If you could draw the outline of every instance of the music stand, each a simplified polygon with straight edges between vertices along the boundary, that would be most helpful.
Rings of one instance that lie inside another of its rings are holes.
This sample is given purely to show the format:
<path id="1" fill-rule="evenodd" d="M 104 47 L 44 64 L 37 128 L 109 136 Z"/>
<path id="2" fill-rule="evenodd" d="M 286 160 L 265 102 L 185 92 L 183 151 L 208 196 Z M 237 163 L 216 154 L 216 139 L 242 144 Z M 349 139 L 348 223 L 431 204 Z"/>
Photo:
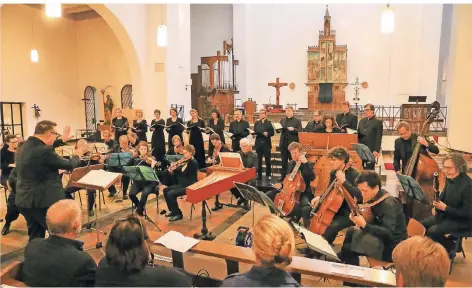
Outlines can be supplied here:
<path id="1" fill-rule="evenodd" d="M 135 181 L 141 181 L 154 182 L 159 183 L 159 180 L 157 176 L 152 168 L 147 166 L 123 166 L 126 175 L 134 182 Z M 154 221 L 148 217 L 145 207 L 143 207 L 144 209 L 144 219 L 145 219 L 155 226 L 159 231 L 162 231 Z"/>
<path id="2" fill-rule="evenodd" d="M 432 204 L 428 201 L 428 199 L 423 190 L 417 181 L 413 178 L 407 175 L 400 174 L 396 173 L 398 179 L 405 193 L 412 198 L 422 203 L 428 204 Z"/>
<path id="3" fill-rule="evenodd" d="M 427 96 L 409 96 L 408 98 L 408 102 L 416 102 L 417 105 L 420 102 L 424 103 L 425 101 L 426 103 Z"/>
<path id="4" fill-rule="evenodd" d="M 375 163 L 375 158 L 373 154 L 367 146 L 363 144 L 359 143 L 352 143 L 351 145 L 356 151 L 359 156 L 364 163 Z"/>
<path id="5" fill-rule="evenodd" d="M 313 250 L 325 256 L 325 259 L 329 257 L 338 262 L 342 262 L 337 255 L 333 249 L 333 248 L 326 239 L 320 235 L 316 234 L 301 226 L 300 226 L 292 221 L 288 222 L 300 236 L 306 242 L 308 247 Z"/>
<path id="6" fill-rule="evenodd" d="M 123 166 L 128 165 L 132 158 L 132 154 L 128 152 L 121 152 L 119 153 L 113 153 L 109 154 L 109 158 L 107 160 L 107 166 L 110 167 L 123 169 Z M 114 202 L 118 203 L 123 201 L 118 199 Z M 117 193 L 112 200 L 113 202 L 119 193 Z M 127 191 L 122 191 L 124 195 L 124 193 Z M 123 190 L 123 186 L 122 189 Z"/>

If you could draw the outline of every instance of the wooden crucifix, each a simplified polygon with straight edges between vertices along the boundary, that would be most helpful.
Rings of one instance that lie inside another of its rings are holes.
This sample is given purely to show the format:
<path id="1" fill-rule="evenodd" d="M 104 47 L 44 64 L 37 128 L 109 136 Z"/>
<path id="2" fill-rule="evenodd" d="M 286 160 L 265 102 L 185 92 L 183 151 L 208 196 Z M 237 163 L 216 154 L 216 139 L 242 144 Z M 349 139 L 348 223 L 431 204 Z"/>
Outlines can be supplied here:
<path id="1" fill-rule="evenodd" d="M 268 83 L 268 86 L 275 87 L 276 89 L 276 105 L 279 105 L 280 92 L 280 88 L 288 85 L 288 83 L 285 83 L 279 82 L 279 78 L 276 78 L 276 82 L 274 83 Z"/>

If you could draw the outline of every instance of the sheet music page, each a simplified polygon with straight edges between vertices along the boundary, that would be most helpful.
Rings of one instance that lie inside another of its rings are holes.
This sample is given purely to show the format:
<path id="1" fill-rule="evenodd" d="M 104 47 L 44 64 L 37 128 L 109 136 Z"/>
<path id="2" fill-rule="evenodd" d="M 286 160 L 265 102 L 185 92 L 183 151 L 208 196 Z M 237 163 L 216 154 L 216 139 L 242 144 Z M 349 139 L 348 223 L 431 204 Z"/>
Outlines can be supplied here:
<path id="1" fill-rule="evenodd" d="M 228 167 L 239 168 L 243 166 L 243 164 L 240 153 L 235 152 L 220 152 L 218 156 L 219 156 L 221 166 L 226 167 Z M 233 160 L 236 159 L 238 160 Z M 236 165 L 235 163 L 236 161 Z"/>
<path id="2" fill-rule="evenodd" d="M 365 272 L 366 272 L 364 267 L 362 267 L 350 265 L 338 263 L 331 263 L 331 267 L 330 272 L 334 274 L 339 274 L 346 275 L 359 278 L 364 278 L 365 276 Z"/>
<path id="3" fill-rule="evenodd" d="M 357 134 L 357 130 L 352 129 L 350 128 L 346 128 L 347 135 L 348 134 Z"/>
<path id="4" fill-rule="evenodd" d="M 174 231 L 169 231 L 164 235 L 154 241 L 154 243 L 159 244 L 161 244 L 168 248 L 182 253 L 186 252 L 198 243 L 201 240 L 182 235 L 181 233 Z"/>
<path id="5" fill-rule="evenodd" d="M 62 146 L 55 148 L 55 152 L 60 156 L 72 156 L 73 154 L 74 146 L 73 146 L 66 145 Z"/>
<path id="6" fill-rule="evenodd" d="M 324 253 L 337 260 L 339 260 L 335 251 L 334 251 L 332 246 L 320 235 L 314 233 L 310 231 L 305 228 L 300 226 L 295 223 L 292 222 L 292 223 L 298 232 L 303 234 L 304 237 L 306 242 L 310 248 L 321 253 Z"/>
<path id="7" fill-rule="evenodd" d="M 79 180 L 77 182 L 82 184 L 91 185 L 102 187 L 106 187 L 111 183 L 115 181 L 122 174 L 118 173 L 110 172 L 103 170 L 92 170 Z"/>
<path id="8" fill-rule="evenodd" d="M 233 137 L 233 133 L 229 132 L 226 132 L 225 130 L 224 135 L 225 133 L 228 138 L 229 138 Z"/>
<path id="9" fill-rule="evenodd" d="M 283 128 L 281 124 L 277 122 L 272 122 L 273 128 L 276 130 L 282 129 Z"/>

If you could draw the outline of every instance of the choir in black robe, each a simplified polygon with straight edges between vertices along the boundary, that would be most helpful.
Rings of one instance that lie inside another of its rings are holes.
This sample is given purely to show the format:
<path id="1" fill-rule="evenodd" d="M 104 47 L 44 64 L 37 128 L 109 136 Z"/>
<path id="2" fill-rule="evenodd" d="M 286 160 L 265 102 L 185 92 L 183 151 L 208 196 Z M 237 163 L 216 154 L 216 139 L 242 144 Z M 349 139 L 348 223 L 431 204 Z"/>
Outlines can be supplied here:
<path id="1" fill-rule="evenodd" d="M 147 139 L 146 135 L 147 129 L 147 121 L 144 119 L 138 123 L 137 120 L 133 120 L 133 128 L 135 129 L 131 129 L 137 134 L 138 140 L 138 142 L 143 141 L 148 142 Z"/>
<path id="2" fill-rule="evenodd" d="M 220 137 L 221 142 L 225 144 L 224 130 L 225 126 L 224 120 L 222 118 L 218 118 L 216 124 L 214 123 L 214 119 L 209 119 L 208 123 L 208 127 L 214 130 Z M 211 157 L 214 147 L 210 140 L 209 143 L 208 153 L 209 157 Z"/>
<path id="3" fill-rule="evenodd" d="M 266 167 L 266 176 L 271 176 L 271 163 L 270 165 L 271 157 L 271 151 L 272 147 L 271 138 L 274 134 L 274 129 L 270 120 L 264 119 L 263 121 L 261 120 L 256 121 L 254 125 L 254 131 L 256 136 L 255 143 L 255 149 L 258 156 L 258 165 L 257 170 L 259 178 L 262 176 L 262 157 L 264 156 Z M 267 132 L 267 136 L 264 135 L 264 132 Z"/>
<path id="4" fill-rule="evenodd" d="M 350 112 L 346 113 L 342 113 L 337 115 L 336 117 L 336 121 L 339 127 L 352 129 L 357 130 L 358 122 L 358 117 Z"/>
<path id="5" fill-rule="evenodd" d="M 176 121 L 174 122 L 171 117 L 169 118 L 168 118 L 166 122 L 166 126 L 173 126 L 171 127 L 166 128 L 166 130 L 168 134 L 168 151 L 169 149 L 170 151 L 173 146 L 172 139 L 174 135 L 179 135 L 183 142 L 183 138 L 182 133 L 184 131 L 184 127 L 181 125 L 177 123 L 179 123 L 183 124 L 183 120 L 180 118 L 176 118 Z"/>
<path id="6" fill-rule="evenodd" d="M 129 125 L 128 119 L 125 117 L 121 117 L 123 118 L 119 119 L 116 117 L 112 119 L 112 126 L 114 130 L 115 137 L 115 141 L 118 142 L 119 142 L 119 137 L 122 135 L 127 135 L 127 132 Z"/>
<path id="7" fill-rule="evenodd" d="M 188 121 L 187 124 L 188 129 L 190 133 L 189 144 L 193 145 L 195 149 L 195 153 L 194 157 L 198 164 L 199 168 L 204 168 L 205 166 L 205 155 L 204 144 L 202 135 L 202 131 L 198 128 L 205 128 L 205 124 L 203 120 L 199 118 L 197 122 Z"/>
<path id="8" fill-rule="evenodd" d="M 240 140 L 248 136 L 249 134 L 249 124 L 247 121 L 243 120 L 237 121 L 235 120 L 230 123 L 229 132 L 233 134 L 232 138 L 231 136 L 232 142 L 232 152 L 236 152 L 240 150 Z"/>
<path id="9" fill-rule="evenodd" d="M 400 171 L 403 173 L 407 163 L 411 157 L 415 146 L 416 146 L 418 136 L 416 134 L 412 133 L 410 138 L 407 141 L 400 137 L 395 140 L 394 151 L 394 168 L 396 172 Z M 434 154 L 439 154 L 439 148 L 431 142 L 428 147 L 421 145 L 422 152 L 426 152 L 426 150 Z"/>
<path id="10" fill-rule="evenodd" d="M 304 130 L 306 132 L 319 132 L 317 131 L 324 128 L 324 123 L 323 125 L 322 121 L 316 122 L 313 120 L 308 122 Z"/>
<path id="11" fill-rule="evenodd" d="M 371 152 L 380 152 L 381 145 L 383 133 L 383 125 L 382 121 L 377 119 L 375 115 L 369 119 L 367 117 L 360 120 L 358 127 L 358 143 L 364 144 L 369 148 Z M 363 161 L 363 165 L 365 169 L 373 170 L 375 167 L 375 163 L 370 162 L 366 161 Z"/>
<path id="12" fill-rule="evenodd" d="M 162 162 L 163 159 L 166 152 L 165 150 L 165 146 L 164 129 L 165 122 L 163 119 L 159 119 L 157 122 L 154 118 L 151 122 L 151 129 L 153 129 L 152 134 L 151 144 L 153 151 L 152 149 L 152 154 L 156 159 L 158 161 Z"/>
<path id="13" fill-rule="evenodd" d="M 294 117 L 289 118 L 285 116 L 280 122 L 282 129 L 277 131 L 277 132 L 281 133 L 280 137 L 279 148 L 281 152 L 282 164 L 282 172 L 281 179 L 285 178 L 287 167 L 288 160 L 291 159 L 290 153 L 288 149 L 289 144 L 293 142 L 299 142 L 298 132 L 302 131 L 302 125 L 300 120 Z M 292 131 L 290 131 L 286 128 L 292 127 L 295 129 Z"/>

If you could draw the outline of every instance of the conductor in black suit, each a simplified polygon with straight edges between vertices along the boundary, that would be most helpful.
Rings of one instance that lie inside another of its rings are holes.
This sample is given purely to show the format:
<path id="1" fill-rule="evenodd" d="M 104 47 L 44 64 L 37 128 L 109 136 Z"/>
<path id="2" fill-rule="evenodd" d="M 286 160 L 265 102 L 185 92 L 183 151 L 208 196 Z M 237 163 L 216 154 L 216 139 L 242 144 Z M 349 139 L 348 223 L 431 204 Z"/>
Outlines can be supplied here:
<path id="1" fill-rule="evenodd" d="M 229 132 L 233 134 L 231 138 L 232 140 L 232 151 L 235 152 L 241 150 L 239 144 L 240 140 L 248 136 L 249 134 L 249 124 L 246 120 L 242 120 L 242 112 L 239 110 L 235 110 L 234 114 L 234 118 L 235 120 L 231 122 L 229 128 Z"/>
<path id="2" fill-rule="evenodd" d="M 274 134 L 274 129 L 272 125 L 271 121 L 267 120 L 267 113 L 265 109 L 259 109 L 259 120 L 256 121 L 254 125 L 254 132 L 256 136 L 255 143 L 256 152 L 258 157 L 258 165 L 257 170 L 259 180 L 262 176 L 262 157 L 264 156 L 265 160 L 266 170 L 266 175 L 269 181 L 271 178 L 271 163 L 270 165 L 271 157 L 271 153 L 272 145 L 271 138 Z"/>
<path id="3" fill-rule="evenodd" d="M 45 120 L 38 122 L 35 128 L 34 135 L 28 138 L 19 152 L 16 159 L 17 181 L 17 191 L 15 203 L 27 221 L 29 240 L 37 237 L 44 238 L 46 229 L 46 212 L 49 207 L 56 202 L 65 198 L 65 193 L 59 173 L 59 169 L 66 170 L 72 170 L 80 165 L 80 161 L 79 157 L 85 153 L 85 148 L 78 149 L 74 151 L 74 156 L 69 159 L 63 159 L 55 152 L 52 146 L 58 135 L 56 126 L 58 125 L 52 121 Z"/>
<path id="4" fill-rule="evenodd" d="M 361 119 L 358 126 L 358 142 L 367 146 L 370 150 L 376 159 L 379 155 L 381 145 L 383 133 L 383 125 L 381 120 L 377 119 L 374 114 L 375 110 L 374 104 L 366 104 L 364 107 L 365 118 Z M 363 165 L 365 169 L 372 170 L 375 168 L 375 163 L 363 161 Z"/>
<path id="5" fill-rule="evenodd" d="M 341 132 L 346 132 L 346 128 L 351 128 L 349 129 L 357 130 L 358 122 L 358 117 L 352 113 L 350 111 L 350 104 L 347 100 L 342 102 L 342 107 L 343 113 L 337 115 L 336 118 L 336 122 L 341 129 Z"/>

